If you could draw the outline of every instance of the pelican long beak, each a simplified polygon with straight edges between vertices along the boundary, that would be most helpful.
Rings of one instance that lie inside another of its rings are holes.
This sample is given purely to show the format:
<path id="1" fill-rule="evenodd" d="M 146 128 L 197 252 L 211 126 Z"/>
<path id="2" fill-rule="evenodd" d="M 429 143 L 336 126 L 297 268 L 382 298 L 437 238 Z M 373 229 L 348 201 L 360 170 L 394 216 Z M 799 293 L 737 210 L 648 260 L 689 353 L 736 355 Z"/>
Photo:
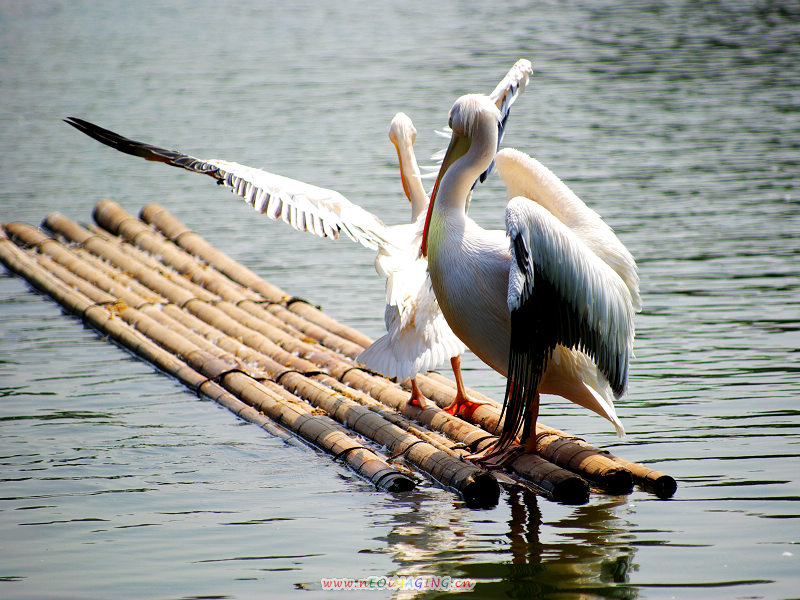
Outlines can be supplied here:
<path id="1" fill-rule="evenodd" d="M 395 139 L 391 139 L 392 142 L 397 152 L 398 158 L 398 163 L 400 170 L 401 182 L 403 189 L 404 193 L 409 201 L 412 202 L 410 192 L 406 178 L 404 172 L 403 156 L 399 146 Z"/>
<path id="2" fill-rule="evenodd" d="M 430 199 L 422 238 L 421 251 L 423 256 L 427 258 L 427 248 L 428 234 L 435 201 L 438 193 L 440 183 L 446 172 L 456 161 L 467 153 L 471 145 L 471 138 L 459 135 L 453 132 L 450 143 L 443 159 L 441 167 L 430 196 Z"/>

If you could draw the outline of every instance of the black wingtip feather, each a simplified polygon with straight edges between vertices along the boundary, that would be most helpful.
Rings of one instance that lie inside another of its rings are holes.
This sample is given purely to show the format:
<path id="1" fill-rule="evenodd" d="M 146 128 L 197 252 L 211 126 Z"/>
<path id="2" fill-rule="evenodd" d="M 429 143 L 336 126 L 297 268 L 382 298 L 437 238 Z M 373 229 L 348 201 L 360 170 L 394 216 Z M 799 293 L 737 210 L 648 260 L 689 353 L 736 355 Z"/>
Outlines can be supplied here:
<path id="1" fill-rule="evenodd" d="M 67 117 L 63 121 L 95 140 L 121 152 L 142 158 L 149 161 L 160 162 L 185 169 L 194 172 L 209 175 L 218 180 L 221 178 L 218 168 L 201 160 L 176 150 L 170 150 L 128 138 L 80 118 L 74 117 Z"/>
<path id="2" fill-rule="evenodd" d="M 176 159 L 187 155 L 177 151 L 169 150 L 127 138 L 116 133 L 87 121 L 74 117 L 69 117 L 66 122 L 88 136 L 121 152 L 140 157 L 148 160 L 173 164 Z"/>

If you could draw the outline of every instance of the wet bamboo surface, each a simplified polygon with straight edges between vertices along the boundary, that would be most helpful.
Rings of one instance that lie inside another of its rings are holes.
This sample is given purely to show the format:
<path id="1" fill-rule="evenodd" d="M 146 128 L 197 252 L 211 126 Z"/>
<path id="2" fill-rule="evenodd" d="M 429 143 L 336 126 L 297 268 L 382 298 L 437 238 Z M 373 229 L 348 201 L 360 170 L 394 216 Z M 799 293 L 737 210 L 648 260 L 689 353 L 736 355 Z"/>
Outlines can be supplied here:
<path id="1" fill-rule="evenodd" d="M 435 373 L 417 377 L 423 392 L 439 406 L 407 407 L 408 390 L 359 366 L 353 359 L 372 341 L 361 333 L 338 323 L 306 301 L 293 297 L 258 276 L 206 242 L 157 204 L 146 205 L 137 219 L 112 201 L 101 201 L 93 213 L 98 226 L 82 227 L 60 214 L 49 215 L 44 223 L 53 238 L 25 224 L 5 223 L 0 250 L 2 262 L 92 326 L 203 395 L 213 398 L 240 416 L 285 437 L 282 427 L 337 458 L 381 489 L 400 491 L 413 488 L 414 480 L 396 465 L 401 461 L 461 495 L 469 506 L 492 506 L 500 495 L 497 478 L 462 457 L 493 443 L 500 413 L 498 404 L 470 390 L 472 398 L 492 402 L 475 410 L 470 422 L 445 414 L 440 407 L 451 403 L 455 383 Z M 610 493 L 629 493 L 634 482 L 662 497 L 671 497 L 676 487 L 670 476 L 610 455 L 564 433 L 540 424 L 537 428 L 538 455 L 521 455 L 510 464 L 512 480 L 503 475 L 503 481 L 526 485 L 552 500 L 578 504 L 588 501 L 590 485 Z M 389 458 L 382 456 L 378 448 L 388 448 Z"/>

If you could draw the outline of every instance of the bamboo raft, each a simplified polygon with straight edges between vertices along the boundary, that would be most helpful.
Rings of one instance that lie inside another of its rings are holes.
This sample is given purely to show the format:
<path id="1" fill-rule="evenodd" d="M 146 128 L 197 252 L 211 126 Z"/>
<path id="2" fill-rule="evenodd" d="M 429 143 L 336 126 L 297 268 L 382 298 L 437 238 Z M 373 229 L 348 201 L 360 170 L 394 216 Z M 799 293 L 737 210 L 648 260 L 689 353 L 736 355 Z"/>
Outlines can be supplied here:
<path id="1" fill-rule="evenodd" d="M 451 402 L 456 384 L 435 372 L 417 376 L 420 389 L 437 404 L 423 409 L 405 404 L 410 392 L 394 382 L 367 370 L 354 359 L 372 341 L 360 332 L 340 324 L 304 300 L 292 297 L 207 243 L 159 205 L 146 205 L 137 219 L 112 201 L 101 201 L 94 210 L 95 225 L 82 226 L 55 212 L 42 223 L 51 234 L 21 223 L 5 223 L 0 232 L 0 259 L 7 267 L 113 341 L 170 374 L 199 394 L 217 401 L 237 415 L 287 440 L 301 439 L 340 460 L 379 489 L 397 493 L 415 488 L 418 472 L 460 495 L 468 506 L 489 507 L 497 504 L 501 484 L 525 486 L 552 500 L 572 504 L 587 503 L 591 488 L 610 494 L 628 494 L 636 484 L 662 498 L 672 497 L 677 487 L 673 477 L 614 456 L 566 433 L 537 424 L 537 455 L 520 455 L 502 472 L 488 472 L 463 457 L 493 443 L 500 416 L 499 404 L 472 390 L 471 397 L 491 403 L 477 408 L 469 422 L 440 410 Z"/>

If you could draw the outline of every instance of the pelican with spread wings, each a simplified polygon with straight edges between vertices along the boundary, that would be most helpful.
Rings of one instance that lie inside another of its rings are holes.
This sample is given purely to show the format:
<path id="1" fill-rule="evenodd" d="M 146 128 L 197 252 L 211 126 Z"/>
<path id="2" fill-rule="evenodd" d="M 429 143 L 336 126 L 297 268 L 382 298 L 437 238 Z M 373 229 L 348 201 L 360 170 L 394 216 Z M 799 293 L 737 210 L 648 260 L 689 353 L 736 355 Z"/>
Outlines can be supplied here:
<path id="1" fill-rule="evenodd" d="M 478 404 L 468 399 L 464 390 L 460 370 L 460 356 L 465 347 L 449 328 L 439 309 L 427 277 L 427 261 L 418 254 L 428 201 L 422 185 L 413 147 L 416 132 L 407 116 L 399 113 L 392 122 L 390 137 L 398 152 L 403 188 L 412 206 L 412 220 L 407 224 L 387 226 L 376 216 L 353 203 L 337 192 L 229 161 L 198 159 L 183 153 L 132 140 L 79 118 L 69 117 L 66 122 L 87 135 L 122 152 L 209 176 L 229 188 L 257 211 L 274 220 L 282 220 L 299 231 L 306 231 L 320 237 L 338 239 L 342 234 L 372 250 L 377 250 L 376 269 L 386 280 L 386 317 L 387 335 L 374 342 L 359 358 L 369 368 L 401 381 L 410 377 L 412 390 L 409 402 L 422 406 L 424 399 L 416 383 L 415 375 L 435 368 L 450 358 L 456 379 L 457 394 L 447 412 L 457 413 L 463 406 L 472 407 Z M 501 116 L 497 123 L 496 140 L 501 138 L 511 105 L 524 90 L 532 70 L 529 60 L 521 59 L 510 70 L 490 96 Z M 483 179 L 492 165 L 488 165 L 475 179 Z"/>
<path id="2" fill-rule="evenodd" d="M 535 451 L 535 432 L 540 393 L 558 394 L 611 420 L 619 435 L 625 433 L 614 409 L 614 400 L 625 393 L 634 334 L 633 315 L 641 307 L 634 259 L 610 228 L 543 164 L 520 152 L 509 149 L 498 151 L 497 125 L 503 118 L 490 98 L 471 94 L 458 99 L 450 112 L 451 140 L 432 191 L 422 241 L 422 253 L 427 257 L 429 273 L 439 306 L 453 332 L 484 362 L 507 378 L 503 427 L 496 446 L 483 456 L 489 460 L 504 459 L 522 426 L 521 441 L 525 451 Z M 494 161 L 506 185 L 509 201 L 505 212 L 506 230 L 486 230 L 465 214 L 474 181 Z"/>

